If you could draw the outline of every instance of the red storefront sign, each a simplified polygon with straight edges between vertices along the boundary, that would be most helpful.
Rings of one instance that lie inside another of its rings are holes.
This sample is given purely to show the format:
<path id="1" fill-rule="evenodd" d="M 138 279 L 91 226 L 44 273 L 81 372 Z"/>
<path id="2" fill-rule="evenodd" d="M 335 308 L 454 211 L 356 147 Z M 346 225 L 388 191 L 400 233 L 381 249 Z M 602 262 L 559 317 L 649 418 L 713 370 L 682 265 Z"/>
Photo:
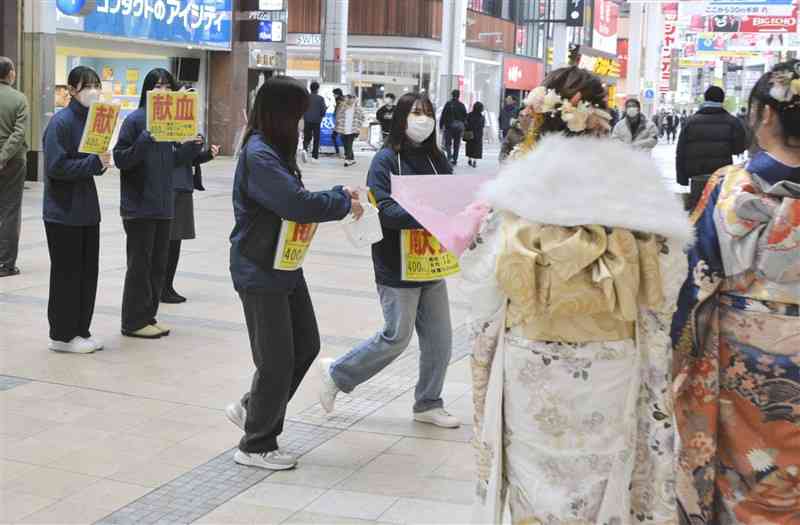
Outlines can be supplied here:
<path id="1" fill-rule="evenodd" d="M 797 32 L 798 25 L 797 20 L 797 6 L 792 16 L 757 16 L 743 17 L 741 23 L 740 32 L 747 33 L 792 33 Z"/>
<path id="2" fill-rule="evenodd" d="M 619 64 L 620 74 L 620 78 L 627 78 L 627 71 L 629 56 L 629 39 L 618 39 L 617 46 L 617 55 Z"/>
<path id="3" fill-rule="evenodd" d="M 505 88 L 509 89 L 530 91 L 537 87 L 542 81 L 544 77 L 544 66 L 541 62 L 517 58 L 505 58 L 504 63 L 503 84 Z"/>

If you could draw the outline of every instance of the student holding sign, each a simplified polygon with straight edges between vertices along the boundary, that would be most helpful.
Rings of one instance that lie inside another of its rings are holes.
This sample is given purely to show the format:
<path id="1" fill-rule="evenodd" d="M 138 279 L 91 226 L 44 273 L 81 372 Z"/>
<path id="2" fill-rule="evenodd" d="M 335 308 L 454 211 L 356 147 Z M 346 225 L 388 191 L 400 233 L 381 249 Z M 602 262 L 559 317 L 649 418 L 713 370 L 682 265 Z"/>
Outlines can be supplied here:
<path id="1" fill-rule="evenodd" d="M 153 339 L 168 335 L 171 330 L 156 319 L 167 270 L 171 226 L 175 208 L 173 173 L 176 166 L 190 165 L 202 150 L 203 144 L 202 136 L 192 137 L 183 142 L 159 141 L 147 128 L 148 114 L 153 112 L 152 104 L 161 99 L 147 94 L 161 95 L 176 91 L 177 85 L 170 72 L 160 68 L 152 70 L 145 78 L 139 108 L 128 116 L 122 126 L 114 152 L 115 165 L 121 170 L 121 213 L 127 238 L 127 267 L 122 304 L 122 332 L 124 336 Z M 183 111 L 192 111 L 190 107 Z"/>
<path id="2" fill-rule="evenodd" d="M 236 171 L 233 190 L 233 200 L 236 223 L 231 236 L 230 266 L 233 282 L 242 302 L 256 368 L 251 388 L 240 401 L 227 407 L 226 414 L 231 421 L 245 431 L 234 458 L 238 464 L 275 470 L 294 469 L 297 459 L 278 448 L 277 437 L 281 434 L 287 405 L 319 352 L 320 341 L 316 319 L 301 265 L 316 231 L 316 223 L 340 220 L 352 212 L 357 219 L 364 213 L 356 193 L 340 186 L 329 191 L 311 192 L 304 188 L 297 163 L 298 123 L 308 106 L 308 91 L 293 78 L 276 77 L 267 81 L 259 90 L 250 117 Z"/>
<path id="3" fill-rule="evenodd" d="M 99 254 L 100 207 L 94 177 L 103 174 L 110 165 L 111 157 L 107 150 L 97 154 L 84 152 L 81 148 L 85 130 L 96 124 L 87 121 L 91 106 L 99 99 L 101 83 L 98 74 L 88 67 L 78 66 L 69 73 L 68 82 L 71 99 L 67 107 L 55 114 L 45 130 L 43 138 L 45 171 L 44 182 L 43 215 L 51 263 L 48 314 L 50 329 L 50 351 L 73 353 L 90 353 L 102 349 L 103 344 L 90 333 L 98 280 Z M 113 129 L 116 124 L 116 117 L 106 124 Z"/>
<path id="4" fill-rule="evenodd" d="M 416 326 L 420 342 L 420 374 L 415 393 L 414 420 L 448 428 L 459 427 L 460 421 L 445 410 L 441 394 L 451 354 L 452 334 L 447 287 L 443 278 L 458 271 L 458 261 L 391 197 L 391 175 L 427 175 L 452 174 L 452 167 L 436 144 L 434 109 L 430 100 L 422 94 L 405 94 L 398 101 L 390 134 L 384 148 L 374 157 L 368 175 L 368 185 L 376 199 L 383 231 L 383 240 L 373 245 L 372 252 L 377 286 L 385 319 L 385 326 L 380 332 L 337 360 L 325 359 L 320 361 L 323 384 L 320 395 L 323 407 L 329 412 L 333 410 L 338 391 L 350 392 L 394 361 L 408 347 Z"/>

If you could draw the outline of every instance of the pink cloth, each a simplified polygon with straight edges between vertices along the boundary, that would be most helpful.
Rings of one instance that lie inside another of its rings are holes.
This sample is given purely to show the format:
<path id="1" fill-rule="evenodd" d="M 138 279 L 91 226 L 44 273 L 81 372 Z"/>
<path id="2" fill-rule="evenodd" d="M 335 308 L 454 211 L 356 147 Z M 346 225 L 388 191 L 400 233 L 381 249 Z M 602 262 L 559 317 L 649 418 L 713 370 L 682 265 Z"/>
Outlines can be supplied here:
<path id="1" fill-rule="evenodd" d="M 471 176 L 455 175 L 429 176 L 392 176 L 391 181 L 393 198 L 428 231 L 436 237 L 440 243 L 457 256 L 461 255 L 472 243 L 479 230 L 481 222 L 489 210 L 487 205 L 476 202 L 476 195 L 481 186 L 495 176 Z"/>

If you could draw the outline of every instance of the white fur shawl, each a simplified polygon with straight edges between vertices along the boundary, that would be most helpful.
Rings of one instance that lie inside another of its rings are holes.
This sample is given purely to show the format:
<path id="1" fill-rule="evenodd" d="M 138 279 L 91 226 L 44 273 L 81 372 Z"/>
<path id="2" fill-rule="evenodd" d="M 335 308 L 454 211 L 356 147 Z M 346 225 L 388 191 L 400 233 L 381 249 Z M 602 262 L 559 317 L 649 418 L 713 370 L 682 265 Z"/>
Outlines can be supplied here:
<path id="1" fill-rule="evenodd" d="M 498 178 L 488 183 L 481 189 L 480 197 L 496 209 L 507 210 L 531 222 L 565 226 L 596 224 L 658 234 L 687 245 L 693 238 L 693 229 L 677 197 L 663 182 L 658 167 L 649 155 L 614 140 L 584 137 L 568 137 L 553 134 L 542 139 L 528 156 L 504 167 Z"/>

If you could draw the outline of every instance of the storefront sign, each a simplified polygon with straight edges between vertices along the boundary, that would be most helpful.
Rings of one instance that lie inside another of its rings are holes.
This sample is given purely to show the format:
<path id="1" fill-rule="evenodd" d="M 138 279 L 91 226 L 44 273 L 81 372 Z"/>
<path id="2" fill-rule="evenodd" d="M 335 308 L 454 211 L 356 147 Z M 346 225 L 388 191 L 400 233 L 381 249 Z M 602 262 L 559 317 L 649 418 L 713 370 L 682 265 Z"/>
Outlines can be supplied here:
<path id="1" fill-rule="evenodd" d="M 224 49 L 231 49 L 232 0 L 59 0 L 57 4 L 57 28 L 119 37 L 151 40 Z"/>
<path id="2" fill-rule="evenodd" d="M 95 103 L 90 106 L 78 152 L 83 153 L 99 155 L 108 151 L 117 123 L 120 111 L 120 106 L 115 104 Z"/>
<path id="3" fill-rule="evenodd" d="M 611 54 L 615 54 L 617 50 L 617 42 L 619 11 L 619 5 L 612 0 L 594 0 L 594 26 L 592 48 Z"/>
<path id="4" fill-rule="evenodd" d="M 714 16 L 728 15 L 735 16 L 790 16 L 794 10 L 793 0 L 748 0 L 744 1 L 734 0 L 713 0 L 705 3 L 705 15 Z"/>
<path id="5" fill-rule="evenodd" d="M 282 52 L 273 50 L 268 50 L 256 48 L 251 48 L 249 56 L 249 67 L 252 69 L 269 69 L 286 70 L 286 54 Z"/>
<path id="6" fill-rule="evenodd" d="M 504 75 L 503 84 L 505 88 L 510 89 L 529 91 L 534 89 L 540 84 L 544 77 L 544 66 L 541 62 L 530 60 L 515 58 L 505 58 L 504 63 Z"/>
<path id="7" fill-rule="evenodd" d="M 320 47 L 322 42 L 321 35 L 319 34 L 314 34 L 300 33 L 298 34 L 293 34 L 289 35 L 289 44 L 298 46 L 303 47 Z"/>
<path id="8" fill-rule="evenodd" d="M 605 77 L 620 78 L 620 62 L 604 57 L 593 56 L 585 54 L 581 54 L 578 63 L 578 67 L 592 72 L 597 75 Z"/>
<path id="9" fill-rule="evenodd" d="M 667 3 L 662 5 L 662 11 L 664 22 L 661 53 L 660 58 L 659 87 L 659 92 L 666 93 L 674 90 L 673 81 L 673 55 L 672 50 L 676 47 L 677 31 L 678 9 L 678 3 Z"/>
<path id="10" fill-rule="evenodd" d="M 147 115 L 147 129 L 157 142 L 183 142 L 198 136 L 198 115 L 199 101 L 197 92 L 186 92 L 148 91 L 146 105 Z"/>
<path id="11" fill-rule="evenodd" d="M 249 11 L 284 11 L 285 9 L 284 0 L 240 0 L 239 10 L 244 12 Z"/>
<path id="12" fill-rule="evenodd" d="M 264 20 L 245 20 L 239 22 L 239 41 L 244 42 L 283 42 L 285 37 L 284 28 L 284 24 L 282 21 Z"/>
<path id="13" fill-rule="evenodd" d="M 796 33 L 798 28 L 798 12 L 796 6 L 792 15 L 788 16 L 752 16 L 743 18 L 739 31 L 745 33 Z"/>
<path id="14" fill-rule="evenodd" d="M 627 78 L 627 72 L 629 56 L 629 39 L 618 39 L 617 48 L 617 54 L 619 62 L 619 76 L 623 78 Z"/>

